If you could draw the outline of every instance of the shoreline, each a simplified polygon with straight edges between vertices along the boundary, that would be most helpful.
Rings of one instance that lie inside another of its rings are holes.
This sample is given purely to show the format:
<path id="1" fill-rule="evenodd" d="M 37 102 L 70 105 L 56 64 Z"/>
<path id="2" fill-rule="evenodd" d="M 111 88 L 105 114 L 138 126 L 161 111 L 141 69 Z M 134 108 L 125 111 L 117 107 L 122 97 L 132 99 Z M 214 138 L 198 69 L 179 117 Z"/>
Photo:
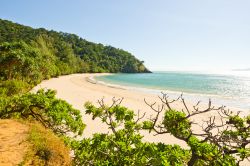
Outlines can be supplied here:
<path id="1" fill-rule="evenodd" d="M 119 85 L 115 84 L 110 84 L 103 81 L 99 81 L 94 78 L 100 76 L 113 75 L 109 73 L 104 73 L 101 75 L 87 77 L 85 78 L 87 82 L 94 84 L 97 84 L 105 86 L 112 88 L 119 89 L 127 90 L 129 89 L 124 86 Z"/>
<path id="2" fill-rule="evenodd" d="M 151 103 L 157 102 L 159 104 L 159 99 L 157 95 L 147 93 L 134 90 L 115 88 L 111 86 L 106 86 L 95 82 L 89 78 L 92 78 L 96 76 L 107 75 L 107 73 L 103 73 L 101 74 L 75 74 L 63 76 L 44 81 L 32 89 L 32 92 L 36 92 L 40 88 L 52 89 L 57 91 L 57 97 L 67 101 L 68 102 L 73 105 L 74 108 L 81 110 L 83 118 L 83 122 L 87 125 L 83 133 L 83 137 L 91 137 L 95 133 L 106 133 L 110 132 L 107 126 L 98 119 L 92 120 L 92 117 L 89 115 L 85 115 L 84 103 L 89 101 L 98 106 L 98 100 L 104 98 L 105 103 L 110 104 L 113 97 L 120 98 L 124 98 L 122 105 L 131 109 L 137 114 L 137 111 L 140 110 L 142 115 L 143 112 L 147 113 L 144 119 L 148 119 L 152 115 L 155 113 L 145 104 L 144 99 Z M 184 148 L 188 148 L 187 147 L 186 143 L 182 141 L 177 139 L 170 134 L 156 135 L 155 137 L 153 133 L 149 134 L 147 131 L 143 131 L 140 133 L 144 136 L 143 141 L 152 142 L 162 142 L 168 144 L 175 144 L 179 145 Z M 191 120 L 197 123 L 202 123 L 202 120 L 206 119 L 210 116 L 214 115 L 214 111 L 196 116 L 196 118 Z M 179 110 L 183 109 L 183 105 L 179 102 L 177 102 L 172 105 L 172 107 Z M 192 108 L 191 106 L 195 105 L 196 103 L 187 102 L 188 107 Z M 199 132 L 199 126 L 194 126 L 193 130 Z M 200 108 L 206 107 L 207 103 L 201 103 Z M 88 82 L 90 80 L 93 82 Z"/>
<path id="3" fill-rule="evenodd" d="M 92 83 L 101 85 L 117 89 L 122 89 L 130 91 L 135 91 L 159 96 L 162 92 L 167 94 L 171 98 L 176 98 L 183 94 L 183 97 L 190 103 L 196 103 L 199 101 L 204 102 L 208 102 L 210 98 L 214 106 L 218 107 L 223 106 L 225 106 L 230 109 L 248 113 L 250 110 L 250 108 L 246 107 L 247 108 L 239 107 L 243 104 L 237 104 L 237 106 L 236 107 L 236 103 L 238 103 L 237 99 L 236 99 L 229 97 L 225 97 L 213 94 L 203 94 L 191 92 L 185 92 L 169 90 L 163 90 L 155 88 L 145 87 L 140 87 L 129 85 L 125 85 L 107 82 L 100 80 L 96 79 L 96 77 L 109 75 L 113 75 L 114 74 L 107 73 L 103 75 L 90 76 L 92 77 L 87 78 L 87 82 L 88 81 Z M 231 104 L 233 101 L 233 103 L 230 107 L 230 102 Z"/>

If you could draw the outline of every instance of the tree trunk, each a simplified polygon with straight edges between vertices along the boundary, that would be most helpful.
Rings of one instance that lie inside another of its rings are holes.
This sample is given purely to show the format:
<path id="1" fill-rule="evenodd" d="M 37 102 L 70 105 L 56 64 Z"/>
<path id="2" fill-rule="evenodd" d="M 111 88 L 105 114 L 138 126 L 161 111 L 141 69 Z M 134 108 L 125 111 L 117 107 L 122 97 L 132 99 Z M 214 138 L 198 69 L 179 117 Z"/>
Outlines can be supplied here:
<path id="1" fill-rule="evenodd" d="M 188 163 L 188 166 L 193 166 L 197 160 L 198 158 L 198 157 L 192 150 L 192 156 Z"/>

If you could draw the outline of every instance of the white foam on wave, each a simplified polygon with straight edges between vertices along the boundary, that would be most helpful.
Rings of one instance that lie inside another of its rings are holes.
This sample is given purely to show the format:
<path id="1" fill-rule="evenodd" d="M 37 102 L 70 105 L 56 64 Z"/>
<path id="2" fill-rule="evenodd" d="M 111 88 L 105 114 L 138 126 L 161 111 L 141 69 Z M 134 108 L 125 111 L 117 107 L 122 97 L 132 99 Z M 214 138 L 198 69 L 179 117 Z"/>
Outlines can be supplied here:
<path id="1" fill-rule="evenodd" d="M 157 89 L 145 88 L 127 85 L 122 85 L 110 83 L 108 83 L 104 81 L 100 81 L 95 78 L 99 76 L 90 76 L 88 81 L 95 84 L 99 84 L 105 86 L 118 89 L 122 89 L 126 90 L 135 91 L 153 94 L 157 95 L 161 95 L 162 92 L 166 93 L 171 98 L 176 98 L 180 96 L 182 94 L 187 100 L 188 101 L 192 102 L 196 102 L 200 101 L 205 103 L 209 101 L 211 99 L 212 102 L 216 105 L 222 105 L 230 107 L 239 109 L 243 111 L 250 111 L 250 99 L 244 98 L 240 102 L 238 98 L 219 96 L 220 95 L 205 94 L 186 92 L 177 91 L 162 89 Z"/>

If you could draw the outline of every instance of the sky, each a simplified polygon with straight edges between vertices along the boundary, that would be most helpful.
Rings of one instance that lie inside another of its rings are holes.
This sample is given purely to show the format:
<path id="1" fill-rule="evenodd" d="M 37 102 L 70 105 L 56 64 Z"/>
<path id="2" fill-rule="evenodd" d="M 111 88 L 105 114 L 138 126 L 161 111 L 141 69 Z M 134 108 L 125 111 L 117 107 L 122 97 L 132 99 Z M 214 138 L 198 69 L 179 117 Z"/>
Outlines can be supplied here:
<path id="1" fill-rule="evenodd" d="M 76 34 L 90 41 L 109 45 L 129 51 L 138 58 L 145 61 L 145 65 L 151 70 L 155 71 L 164 70 L 211 70 L 215 71 L 219 70 L 238 69 L 250 68 L 250 0 L 146 0 L 46 0 L 1 0 L 0 5 L 0 18 L 37 28 L 42 27 L 48 29 Z"/>

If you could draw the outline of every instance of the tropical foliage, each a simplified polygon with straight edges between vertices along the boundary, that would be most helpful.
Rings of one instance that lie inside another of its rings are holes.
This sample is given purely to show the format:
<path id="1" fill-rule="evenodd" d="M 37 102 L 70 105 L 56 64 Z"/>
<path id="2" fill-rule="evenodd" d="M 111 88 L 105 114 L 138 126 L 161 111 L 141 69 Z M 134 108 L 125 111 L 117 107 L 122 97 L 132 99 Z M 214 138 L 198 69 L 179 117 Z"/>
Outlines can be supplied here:
<path id="1" fill-rule="evenodd" d="M 142 72 L 149 72 L 143 64 L 144 63 L 133 56 L 133 55 L 126 51 L 109 46 L 105 46 L 101 44 L 90 42 L 76 35 L 61 32 L 49 31 L 43 28 L 35 29 L 8 21 L 0 19 L 0 44 L 8 41 L 8 44 L 1 47 L 1 52 L 14 48 L 13 52 L 6 54 L 24 54 L 20 57 L 16 57 L 13 55 L 14 60 L 20 59 L 22 63 L 25 63 L 23 56 L 26 56 L 28 52 L 33 53 L 27 56 L 33 58 L 34 57 L 33 61 L 38 65 L 42 65 L 36 56 L 35 52 L 40 53 L 40 56 L 47 57 L 42 61 L 48 64 L 47 68 L 43 70 L 43 72 L 50 73 L 49 76 L 79 72 L 127 72 L 131 73 Z M 4 60 L 0 60 L 0 63 L 6 63 L 6 65 L 11 64 L 12 60 L 10 63 L 6 58 Z M 23 44 L 19 45 L 14 42 L 22 42 L 28 45 Z M 30 51 L 28 47 L 32 47 Z"/>
<path id="2" fill-rule="evenodd" d="M 75 109 L 64 101 L 55 98 L 55 92 L 50 90 L 47 91 L 41 90 L 35 94 L 29 93 L 6 100 L 1 102 L 0 118 L 20 118 L 38 122 L 58 135 L 63 137 L 66 143 L 74 152 L 73 165 L 186 165 L 190 166 L 197 165 L 239 165 L 241 161 L 250 157 L 250 150 L 249 146 L 250 130 L 249 116 L 243 117 L 227 110 L 223 107 L 214 108 L 210 102 L 208 108 L 201 110 L 194 106 L 194 111 L 187 107 L 186 110 L 178 111 L 171 108 L 171 103 L 165 95 L 162 99 L 162 105 L 158 106 L 145 102 L 156 114 L 148 120 L 145 117 L 146 113 L 138 113 L 120 105 L 122 100 L 113 100 L 113 105 L 107 105 L 100 99 L 98 107 L 89 102 L 85 103 L 86 113 L 92 115 L 93 120 L 98 118 L 109 127 L 110 133 L 95 133 L 92 138 L 82 138 L 82 132 L 85 126 L 82 121 L 80 111 Z M 180 140 L 185 142 L 189 148 L 185 149 L 177 145 L 168 145 L 164 143 L 151 143 L 143 141 L 143 136 L 140 132 L 144 130 L 154 134 L 170 134 Z M 193 132 L 192 127 L 197 124 L 191 118 L 211 111 L 217 112 L 220 116 L 211 116 L 204 123 L 200 132 Z M 68 132 L 75 134 L 79 138 L 69 137 Z M 184 100 L 181 96 L 181 101 L 186 105 Z"/>
<path id="3" fill-rule="evenodd" d="M 75 109 L 65 101 L 55 97 L 56 92 L 51 90 L 40 90 L 35 93 L 26 92 L 33 86 L 45 79 L 61 75 L 82 72 L 149 72 L 140 61 L 126 51 L 109 46 L 89 42 L 75 35 L 41 29 L 36 29 L 0 19 L 0 119 L 13 118 L 20 118 L 29 121 L 39 123 L 56 135 L 63 138 L 74 154 L 73 165 L 169 165 L 186 165 L 190 166 L 197 165 L 238 165 L 245 159 L 250 158 L 250 116 L 243 117 L 238 113 L 233 113 L 223 107 L 213 107 L 210 101 L 206 109 L 200 109 L 198 104 L 189 108 L 182 96 L 174 100 L 170 100 L 166 94 L 160 97 L 161 105 L 145 101 L 155 114 L 149 119 L 145 118 L 147 114 L 138 112 L 136 115 L 134 110 L 121 106 L 122 99 L 113 99 L 113 105 L 106 105 L 103 99 L 99 101 L 99 107 L 89 102 L 85 103 L 86 114 L 92 115 L 94 121 L 97 117 L 110 128 L 110 133 L 95 133 L 92 138 L 83 138 L 82 134 L 85 127 L 80 110 Z M 55 152 L 49 142 L 44 142 L 46 134 L 40 135 L 39 131 L 46 132 L 42 129 L 33 130 L 29 139 L 33 143 L 37 153 L 32 155 L 40 157 L 35 162 L 43 163 L 42 158 L 47 162 L 57 163 L 51 158 L 60 158 L 60 155 L 54 155 L 48 152 Z M 152 134 L 170 134 L 181 141 L 185 142 L 189 148 L 185 149 L 177 145 L 169 145 L 162 143 L 151 143 L 143 141 L 142 131 L 147 131 Z M 209 117 L 203 124 L 197 124 L 202 127 L 198 133 L 192 130 L 195 123 L 194 119 L 201 114 L 205 114 L 212 111 L 218 115 Z M 171 105 L 175 102 L 180 102 L 184 105 L 182 110 L 174 110 Z M 66 149 L 62 149 L 63 156 L 68 163 L 72 163 L 65 155 Z M 51 144 L 56 145 L 55 140 Z"/>
<path id="4" fill-rule="evenodd" d="M 82 117 L 79 110 L 75 109 L 69 104 L 65 101 L 60 99 L 55 98 L 55 91 L 50 90 L 46 91 L 42 89 L 35 94 L 33 93 L 27 93 L 20 96 L 15 96 L 11 98 L 3 99 L 3 97 L 0 101 L 1 105 L 0 106 L 0 119 L 13 118 L 20 118 L 24 119 L 35 120 L 41 123 L 44 127 L 52 129 L 55 133 L 60 134 L 65 134 L 68 132 L 73 132 L 77 134 L 81 135 L 85 126 L 82 121 Z"/>
<path id="5" fill-rule="evenodd" d="M 140 111 L 136 116 L 135 112 L 124 107 L 120 106 L 121 100 L 114 100 L 111 106 L 105 105 L 103 100 L 99 101 L 100 106 L 97 107 L 88 102 L 85 105 L 87 114 L 91 114 L 94 118 L 100 118 L 106 124 L 107 124 L 112 132 L 111 134 L 95 134 L 92 138 L 79 141 L 72 141 L 72 147 L 75 152 L 74 165 L 189 165 L 187 166 L 200 165 L 239 165 L 241 161 L 250 157 L 250 150 L 249 146 L 250 140 L 250 128 L 249 117 L 242 117 L 222 107 L 214 108 L 209 101 L 208 108 L 201 110 L 195 105 L 193 110 L 189 109 L 182 96 L 176 100 L 169 101 L 165 93 L 161 99 L 162 103 L 159 107 L 154 104 L 150 104 L 146 102 L 151 109 L 157 114 L 149 120 L 144 120 L 145 114 L 140 115 Z M 168 145 L 161 143 L 149 143 L 142 141 L 143 136 L 140 133 L 141 130 L 147 130 L 153 134 L 165 134 L 169 133 L 181 141 L 185 141 L 189 149 L 184 149 L 177 145 Z M 219 117 L 211 116 L 202 125 L 202 129 L 199 134 L 192 131 L 192 128 L 196 123 L 189 118 L 215 110 Z M 181 100 L 186 110 L 181 111 L 177 111 L 171 108 L 171 103 L 178 101 Z M 160 116 L 163 112 L 163 121 L 160 120 Z"/>

